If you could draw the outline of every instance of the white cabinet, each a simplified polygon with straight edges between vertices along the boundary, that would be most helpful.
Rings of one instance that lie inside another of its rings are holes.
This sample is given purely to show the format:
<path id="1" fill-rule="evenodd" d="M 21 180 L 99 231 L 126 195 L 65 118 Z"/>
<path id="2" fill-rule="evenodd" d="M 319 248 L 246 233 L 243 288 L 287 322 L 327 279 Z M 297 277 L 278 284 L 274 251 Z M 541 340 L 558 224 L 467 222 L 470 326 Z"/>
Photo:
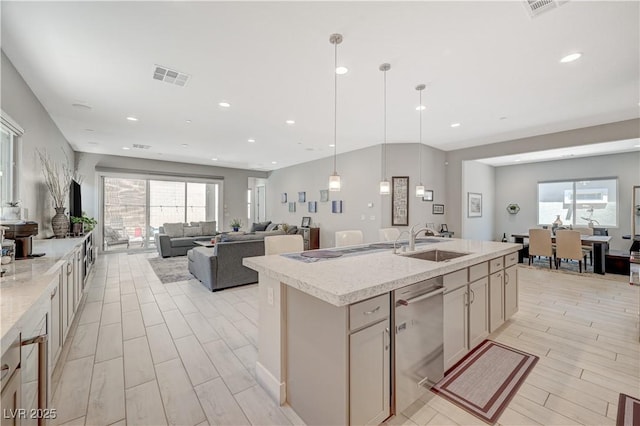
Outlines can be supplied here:
<path id="1" fill-rule="evenodd" d="M 504 316 L 505 320 L 509 319 L 512 315 L 518 311 L 518 290 L 517 267 L 514 265 L 504 269 Z"/>
<path id="2" fill-rule="evenodd" d="M 49 341 L 50 367 L 54 367 L 62 347 L 63 340 L 61 324 L 62 320 L 61 297 L 62 292 L 61 289 L 62 284 L 60 276 L 56 277 L 57 284 L 50 293 L 50 310 Z"/>
<path id="3" fill-rule="evenodd" d="M 469 294 L 468 298 L 469 304 L 469 348 L 473 348 L 482 342 L 489 334 L 488 296 L 488 278 L 486 277 L 469 284 Z"/>
<path id="4" fill-rule="evenodd" d="M 468 342 L 468 328 L 467 285 L 445 294 L 443 298 L 444 324 L 444 359 L 445 369 L 447 369 L 464 356 L 469 351 Z"/>
<path id="5" fill-rule="evenodd" d="M 388 325 L 388 319 L 367 327 L 350 335 L 350 425 L 377 425 L 383 422 L 390 414 L 390 341 Z"/>
<path id="6" fill-rule="evenodd" d="M 490 314 L 489 323 L 489 331 L 493 332 L 504 323 L 504 271 L 500 270 L 500 271 L 492 274 L 489 279 L 489 310 Z"/>

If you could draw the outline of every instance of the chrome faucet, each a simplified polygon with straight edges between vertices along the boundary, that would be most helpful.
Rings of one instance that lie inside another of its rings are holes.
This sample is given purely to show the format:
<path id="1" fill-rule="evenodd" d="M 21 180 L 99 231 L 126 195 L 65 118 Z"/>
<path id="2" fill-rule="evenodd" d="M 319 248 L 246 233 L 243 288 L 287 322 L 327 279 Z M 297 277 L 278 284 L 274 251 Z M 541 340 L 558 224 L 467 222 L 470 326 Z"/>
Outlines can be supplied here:
<path id="1" fill-rule="evenodd" d="M 418 231 L 414 231 L 414 228 L 420 225 L 415 225 L 410 228 L 410 230 L 409 251 L 414 251 L 415 249 L 415 240 L 418 234 L 425 231 L 431 231 L 431 229 L 426 227 L 420 228 Z"/>
<path id="2" fill-rule="evenodd" d="M 398 236 L 394 242 L 393 249 L 393 254 L 397 254 L 397 252 L 396 245 L 398 241 L 402 235 L 404 233 L 408 233 L 408 231 L 406 230 L 404 230 L 400 232 Z"/>

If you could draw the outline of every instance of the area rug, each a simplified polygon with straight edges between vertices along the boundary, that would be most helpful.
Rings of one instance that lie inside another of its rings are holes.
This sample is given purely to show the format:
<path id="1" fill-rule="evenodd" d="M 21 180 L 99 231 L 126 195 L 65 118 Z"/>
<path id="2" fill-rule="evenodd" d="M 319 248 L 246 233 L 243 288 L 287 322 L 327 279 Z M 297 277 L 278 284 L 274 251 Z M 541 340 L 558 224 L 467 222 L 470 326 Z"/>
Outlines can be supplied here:
<path id="1" fill-rule="evenodd" d="M 164 258 L 158 256 L 156 257 L 152 257 L 147 259 L 153 270 L 163 284 L 193 279 L 193 275 L 188 270 L 188 261 L 187 256 L 179 256 Z"/>
<path id="2" fill-rule="evenodd" d="M 516 393 L 539 358 L 535 356 L 490 340 L 485 340 L 447 372 L 444 378 L 433 387 L 432 391 L 450 401 L 475 416 L 490 424 L 495 423 Z"/>
<path id="3" fill-rule="evenodd" d="M 619 398 L 616 426 L 635 426 L 640 424 L 640 400 L 625 394 L 620 394 Z"/>

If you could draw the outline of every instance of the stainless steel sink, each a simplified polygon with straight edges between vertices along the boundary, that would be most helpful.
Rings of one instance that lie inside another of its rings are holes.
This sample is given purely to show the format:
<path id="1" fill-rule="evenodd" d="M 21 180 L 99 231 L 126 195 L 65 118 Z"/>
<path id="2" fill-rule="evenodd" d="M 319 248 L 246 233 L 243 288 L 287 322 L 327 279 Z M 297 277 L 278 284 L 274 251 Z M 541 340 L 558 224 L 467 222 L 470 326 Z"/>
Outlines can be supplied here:
<path id="1" fill-rule="evenodd" d="M 468 253 L 442 250 L 434 250 L 419 252 L 410 254 L 406 254 L 405 256 L 413 258 L 431 261 L 438 262 L 444 262 L 460 257 L 465 256 L 471 254 Z"/>

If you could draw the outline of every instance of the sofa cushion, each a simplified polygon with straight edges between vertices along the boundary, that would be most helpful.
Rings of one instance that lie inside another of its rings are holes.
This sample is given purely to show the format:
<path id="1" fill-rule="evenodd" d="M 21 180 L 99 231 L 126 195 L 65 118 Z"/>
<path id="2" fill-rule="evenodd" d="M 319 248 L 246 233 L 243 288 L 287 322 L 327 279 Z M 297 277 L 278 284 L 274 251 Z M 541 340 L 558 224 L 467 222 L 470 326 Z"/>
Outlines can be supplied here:
<path id="1" fill-rule="evenodd" d="M 271 221 L 264 221 L 266 222 L 253 223 L 251 228 L 250 231 L 251 232 L 261 231 L 265 231 L 268 226 L 270 225 Z"/>
<path id="2" fill-rule="evenodd" d="M 266 231 L 275 231 L 279 224 L 277 223 L 273 223 L 273 222 L 269 224 L 265 230 Z"/>
<path id="3" fill-rule="evenodd" d="M 264 239 L 264 235 L 246 234 L 240 235 L 236 235 L 222 234 L 220 240 L 220 242 L 247 241 L 258 240 Z"/>
<path id="4" fill-rule="evenodd" d="M 201 221 L 199 222 L 191 222 L 192 227 L 193 226 L 198 226 L 200 227 L 202 231 L 202 235 L 207 235 L 211 236 L 216 235 L 216 221 Z"/>
<path id="5" fill-rule="evenodd" d="M 170 241 L 171 247 L 192 247 L 195 245 L 194 242 L 194 238 L 192 237 L 177 237 L 175 238 L 171 238 Z"/>
<path id="6" fill-rule="evenodd" d="M 282 230 L 275 230 L 271 231 L 256 231 L 255 234 L 256 236 L 260 236 L 264 238 L 264 237 L 269 236 L 281 235 L 285 235 L 285 232 Z"/>
<path id="7" fill-rule="evenodd" d="M 184 225 L 181 223 L 164 223 L 163 226 L 165 232 L 170 238 L 184 237 Z"/>
<path id="8" fill-rule="evenodd" d="M 294 225 L 295 226 L 290 226 L 288 230 L 287 229 L 287 234 L 289 235 L 293 235 L 297 234 L 298 230 L 298 227 Z"/>
<path id="9" fill-rule="evenodd" d="M 202 230 L 200 226 L 186 226 L 183 228 L 184 232 L 184 236 L 187 237 L 193 237 L 202 236 Z"/>

